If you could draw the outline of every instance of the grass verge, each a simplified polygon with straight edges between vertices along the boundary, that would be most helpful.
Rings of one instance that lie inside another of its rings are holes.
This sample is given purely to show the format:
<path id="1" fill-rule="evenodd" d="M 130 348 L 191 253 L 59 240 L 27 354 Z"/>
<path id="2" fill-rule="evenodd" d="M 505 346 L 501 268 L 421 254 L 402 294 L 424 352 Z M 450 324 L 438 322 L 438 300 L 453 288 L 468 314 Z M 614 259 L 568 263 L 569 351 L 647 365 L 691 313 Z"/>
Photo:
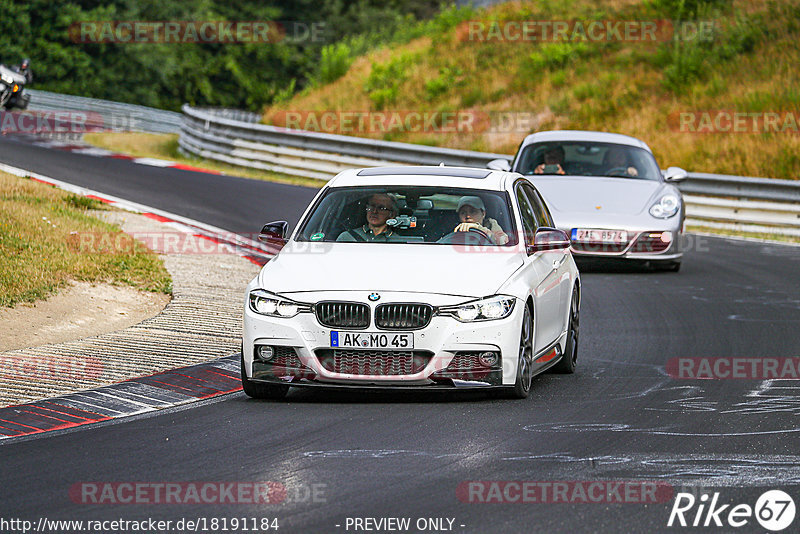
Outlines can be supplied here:
<path id="1" fill-rule="evenodd" d="M 33 302 L 47 297 L 71 280 L 129 285 L 141 290 L 170 294 L 172 289 L 171 278 L 157 255 L 138 243 L 133 249 L 86 251 L 79 247 L 78 239 L 81 234 L 91 232 L 109 236 L 109 242 L 115 242 L 114 236 L 123 233 L 118 227 L 101 221 L 87 214 L 88 209 L 106 209 L 101 202 L 72 194 L 26 179 L 0 172 L 0 307 L 10 307 L 22 302 Z"/>
<path id="2" fill-rule="evenodd" d="M 185 156 L 178 151 L 178 134 L 161 134 L 130 132 L 87 133 L 83 138 L 87 143 L 97 147 L 137 157 L 145 157 L 169 160 L 188 165 L 205 168 L 223 173 L 223 174 L 301 186 L 312 187 L 318 189 L 324 185 L 325 181 L 235 166 L 202 158 L 190 158 Z"/>

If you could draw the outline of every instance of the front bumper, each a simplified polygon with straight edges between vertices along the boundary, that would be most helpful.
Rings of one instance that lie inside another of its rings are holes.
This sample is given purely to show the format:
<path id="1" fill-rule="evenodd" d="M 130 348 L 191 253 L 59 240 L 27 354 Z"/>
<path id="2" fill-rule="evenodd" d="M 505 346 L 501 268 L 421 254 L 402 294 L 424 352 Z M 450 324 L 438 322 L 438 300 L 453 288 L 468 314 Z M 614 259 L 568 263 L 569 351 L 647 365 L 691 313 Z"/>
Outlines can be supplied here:
<path id="1" fill-rule="evenodd" d="M 513 385 L 516 378 L 517 353 L 523 306 L 518 300 L 513 311 L 506 319 L 473 323 L 462 323 L 452 317 L 435 315 L 426 327 L 409 331 L 414 335 L 414 350 L 381 350 L 339 349 L 331 346 L 330 331 L 340 331 L 393 333 L 378 328 L 374 325 L 362 330 L 328 328 L 321 325 L 313 313 L 301 313 L 291 318 L 277 318 L 256 314 L 245 304 L 243 336 L 243 356 L 246 374 L 250 380 L 263 383 L 278 383 L 296 386 L 329 386 L 346 388 L 407 389 L 441 389 L 482 388 Z M 466 298 L 419 295 L 383 293 L 381 303 L 400 302 L 430 302 L 436 306 L 464 302 Z M 499 361 L 491 367 L 477 365 L 477 354 L 482 352 L 499 352 Z M 279 356 L 263 362 L 256 354 L 256 345 L 267 345 L 275 348 Z M 351 367 L 332 367 L 330 357 L 349 358 Z M 351 302 L 357 301 L 353 292 L 339 292 L 338 299 Z M 405 360 L 402 374 L 398 374 L 393 358 Z M 365 301 L 369 306 L 374 317 L 374 305 Z M 357 294 L 363 299 L 363 291 Z"/>
<path id="2" fill-rule="evenodd" d="M 422 385 L 414 384 L 394 384 L 348 383 L 333 383 L 304 378 L 262 378 L 250 379 L 256 383 L 288 385 L 295 387 L 335 389 L 344 390 L 403 391 L 443 391 L 489 389 L 493 389 L 504 386 L 494 381 L 488 382 L 481 380 L 449 380 L 437 381 Z"/>
<path id="3" fill-rule="evenodd" d="M 612 257 L 637 260 L 668 261 L 682 259 L 685 238 L 681 228 L 664 228 L 666 229 L 640 230 L 628 230 L 629 238 L 627 242 L 623 244 L 579 243 L 573 242 L 570 249 L 575 257 Z M 667 233 L 671 236 L 669 242 L 664 242 L 660 236 Z M 571 227 L 563 230 L 571 235 Z"/>

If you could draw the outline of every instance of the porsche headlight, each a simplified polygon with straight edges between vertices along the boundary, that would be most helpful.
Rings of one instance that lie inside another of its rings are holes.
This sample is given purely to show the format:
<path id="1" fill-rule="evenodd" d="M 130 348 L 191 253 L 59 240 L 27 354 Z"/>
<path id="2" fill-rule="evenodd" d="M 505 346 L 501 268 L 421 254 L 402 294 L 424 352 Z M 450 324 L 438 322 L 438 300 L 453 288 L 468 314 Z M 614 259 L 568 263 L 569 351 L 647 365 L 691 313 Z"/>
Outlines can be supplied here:
<path id="1" fill-rule="evenodd" d="M 462 322 L 472 322 L 493 320 L 506 318 L 512 313 L 515 303 L 515 298 L 503 295 L 499 295 L 452 306 L 439 307 L 439 314 L 451 316 Z"/>
<path id="2" fill-rule="evenodd" d="M 680 209 L 680 201 L 678 197 L 672 194 L 668 194 L 661 197 L 658 202 L 651 206 L 649 212 L 654 217 L 664 219 L 674 216 Z"/>
<path id="3" fill-rule="evenodd" d="M 293 317 L 301 312 L 307 311 L 311 311 L 311 305 L 296 302 L 260 289 L 250 291 L 249 298 L 250 309 L 256 313 L 268 316 L 286 318 Z"/>

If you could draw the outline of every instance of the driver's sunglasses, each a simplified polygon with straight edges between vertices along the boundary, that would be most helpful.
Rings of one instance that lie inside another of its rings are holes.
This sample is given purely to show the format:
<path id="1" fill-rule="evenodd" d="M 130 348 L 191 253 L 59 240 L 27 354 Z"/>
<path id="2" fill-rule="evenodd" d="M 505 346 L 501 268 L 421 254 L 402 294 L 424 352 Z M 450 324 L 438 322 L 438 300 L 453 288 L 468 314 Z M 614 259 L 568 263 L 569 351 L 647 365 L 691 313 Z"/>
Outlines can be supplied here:
<path id="1" fill-rule="evenodd" d="M 379 212 L 383 213 L 390 212 L 393 210 L 391 208 L 383 206 L 368 205 L 367 204 L 365 208 L 367 212 Z"/>

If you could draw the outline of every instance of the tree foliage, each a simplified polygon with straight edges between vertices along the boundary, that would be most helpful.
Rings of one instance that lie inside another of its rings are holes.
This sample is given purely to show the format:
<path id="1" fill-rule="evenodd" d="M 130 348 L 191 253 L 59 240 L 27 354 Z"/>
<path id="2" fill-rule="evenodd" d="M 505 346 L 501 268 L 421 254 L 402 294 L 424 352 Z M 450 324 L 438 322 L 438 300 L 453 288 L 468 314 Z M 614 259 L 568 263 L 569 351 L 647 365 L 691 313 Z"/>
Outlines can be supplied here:
<path id="1" fill-rule="evenodd" d="M 297 0 L 290 2 L 247 0 L 111 0 L 100 5 L 93 1 L 0 0 L 0 61 L 11 65 L 28 56 L 35 76 L 33 88 L 176 110 L 185 102 L 195 105 L 260 109 L 277 98 L 285 98 L 287 91 L 303 89 L 317 68 L 323 48 L 347 36 L 367 34 L 390 23 L 429 17 L 437 11 L 438 2 L 430 0 Z M 285 40 L 267 43 L 93 43 L 77 42 L 74 25 L 89 21 L 293 21 L 308 25 L 321 22 L 325 30 L 320 40 Z"/>

